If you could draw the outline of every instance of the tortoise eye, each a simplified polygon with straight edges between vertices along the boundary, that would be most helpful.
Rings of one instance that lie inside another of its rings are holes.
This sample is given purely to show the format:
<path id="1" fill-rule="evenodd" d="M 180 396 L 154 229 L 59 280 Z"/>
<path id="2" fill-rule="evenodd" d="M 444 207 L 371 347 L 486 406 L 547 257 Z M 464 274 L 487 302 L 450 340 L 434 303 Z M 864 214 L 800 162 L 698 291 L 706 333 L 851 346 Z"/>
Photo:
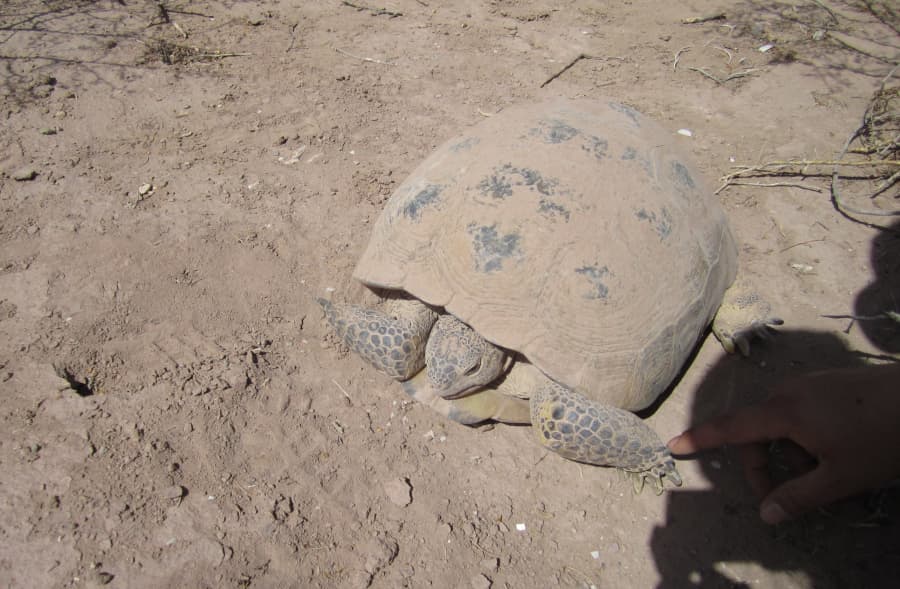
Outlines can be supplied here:
<path id="1" fill-rule="evenodd" d="M 481 368 L 482 362 L 480 358 L 476 363 L 476 364 L 471 367 L 464 372 L 464 376 L 471 376 L 477 373 Z"/>

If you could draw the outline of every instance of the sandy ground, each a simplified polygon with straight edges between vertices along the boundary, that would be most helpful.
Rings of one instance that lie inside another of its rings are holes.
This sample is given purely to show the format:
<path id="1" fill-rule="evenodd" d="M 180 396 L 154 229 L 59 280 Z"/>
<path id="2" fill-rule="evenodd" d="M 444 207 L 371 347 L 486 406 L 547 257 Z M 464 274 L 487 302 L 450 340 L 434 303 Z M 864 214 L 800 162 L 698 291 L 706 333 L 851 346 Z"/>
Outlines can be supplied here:
<path id="1" fill-rule="evenodd" d="M 615 471 L 567 462 L 535 445 L 527 427 L 463 427 L 405 399 L 400 387 L 336 345 L 314 298 L 362 299 L 350 272 L 389 193 L 435 146 L 507 105 L 553 96 L 611 96 L 659 120 L 692 153 L 713 186 L 736 165 L 836 158 L 900 53 L 900 33 L 889 2 L 655 2 L 390 0 L 386 3 L 323 1 L 7 0 L 0 5 L 0 500 L 0 586 L 7 587 L 728 587 L 894 587 L 900 568 L 897 490 L 868 494 L 774 529 L 761 524 L 733 452 L 723 451 L 679 464 L 686 485 L 662 495 L 638 494 Z M 774 342 L 758 346 L 750 360 L 725 356 L 713 338 L 706 339 L 673 391 L 647 418 L 665 439 L 707 416 L 761 397 L 783 376 L 898 355 L 900 335 L 892 321 L 832 319 L 827 314 L 873 316 L 900 309 L 900 241 L 895 234 L 854 222 L 835 211 L 828 194 L 830 167 L 808 166 L 808 175 L 743 179 L 776 186 L 733 185 L 718 193 L 740 242 L 742 270 L 787 322 Z M 896 209 L 896 186 L 871 200 L 873 180 L 842 180 L 845 200 L 858 208 Z M 895 168 L 861 167 L 853 175 L 890 174 Z M 724 15 L 692 25 L 683 18 Z"/>

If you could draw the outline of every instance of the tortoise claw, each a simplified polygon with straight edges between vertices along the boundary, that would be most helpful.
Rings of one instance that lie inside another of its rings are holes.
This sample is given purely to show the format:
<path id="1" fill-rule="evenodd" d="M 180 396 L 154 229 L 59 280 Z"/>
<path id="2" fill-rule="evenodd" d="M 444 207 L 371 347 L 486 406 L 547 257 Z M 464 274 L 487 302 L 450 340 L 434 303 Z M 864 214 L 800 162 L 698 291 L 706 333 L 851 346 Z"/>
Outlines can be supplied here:
<path id="1" fill-rule="evenodd" d="M 654 466 L 648 470 L 638 472 L 622 471 L 631 479 L 635 494 L 640 494 L 643 490 L 645 485 L 649 484 L 657 496 L 662 494 L 668 481 L 673 487 L 679 487 L 684 483 L 676 468 L 673 459 L 669 459 Z"/>
<path id="2" fill-rule="evenodd" d="M 743 357 L 748 357 L 750 353 L 750 345 L 752 341 L 757 339 L 767 342 L 772 341 L 776 332 L 773 327 L 783 325 L 784 321 L 776 317 L 765 318 L 765 319 L 752 321 L 746 328 L 738 330 L 729 337 L 722 340 L 723 346 L 730 353 L 734 353 L 737 349 Z"/>

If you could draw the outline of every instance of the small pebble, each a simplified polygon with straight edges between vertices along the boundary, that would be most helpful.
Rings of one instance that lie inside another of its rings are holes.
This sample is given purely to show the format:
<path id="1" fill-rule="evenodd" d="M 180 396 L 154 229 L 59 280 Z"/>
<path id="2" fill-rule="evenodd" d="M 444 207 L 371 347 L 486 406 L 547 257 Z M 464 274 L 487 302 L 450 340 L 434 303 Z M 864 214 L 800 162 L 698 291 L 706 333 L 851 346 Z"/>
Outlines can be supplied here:
<path id="1" fill-rule="evenodd" d="M 526 531 L 526 524 L 524 523 L 517 523 L 515 526 L 517 531 L 521 532 Z"/>
<path id="2" fill-rule="evenodd" d="M 684 128 L 677 130 L 677 134 L 688 137 L 692 137 L 693 135 L 692 131 L 688 129 Z"/>
<path id="3" fill-rule="evenodd" d="M 411 493 L 411 484 L 405 479 L 395 479 L 384 483 L 385 492 L 392 503 L 400 507 L 405 507 L 410 504 L 412 500 Z"/>
<path id="4" fill-rule="evenodd" d="M 161 497 L 167 499 L 179 499 L 183 497 L 186 493 L 186 489 L 179 485 L 173 485 L 163 490 L 160 494 Z"/>
<path id="5" fill-rule="evenodd" d="M 13 179 L 17 181 L 31 181 L 37 177 L 37 171 L 32 168 L 23 168 L 13 173 Z"/>

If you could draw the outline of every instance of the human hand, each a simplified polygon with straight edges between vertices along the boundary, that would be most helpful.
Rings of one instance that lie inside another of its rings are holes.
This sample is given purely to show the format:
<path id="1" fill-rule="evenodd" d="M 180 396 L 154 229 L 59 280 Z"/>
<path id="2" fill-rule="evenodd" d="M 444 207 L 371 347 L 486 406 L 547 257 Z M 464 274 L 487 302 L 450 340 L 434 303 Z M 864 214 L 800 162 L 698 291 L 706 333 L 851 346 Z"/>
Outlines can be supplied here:
<path id="1" fill-rule="evenodd" d="M 814 508 L 858 492 L 881 485 L 900 475 L 900 364 L 820 372 L 780 383 L 769 399 L 759 404 L 743 408 L 690 429 L 667 443 L 674 455 L 687 454 L 728 444 L 741 444 L 741 459 L 747 480 L 761 499 L 760 516 L 767 523 L 776 524 Z M 788 438 L 809 453 L 817 462 L 812 470 L 776 486 L 769 472 L 768 442 Z"/>

